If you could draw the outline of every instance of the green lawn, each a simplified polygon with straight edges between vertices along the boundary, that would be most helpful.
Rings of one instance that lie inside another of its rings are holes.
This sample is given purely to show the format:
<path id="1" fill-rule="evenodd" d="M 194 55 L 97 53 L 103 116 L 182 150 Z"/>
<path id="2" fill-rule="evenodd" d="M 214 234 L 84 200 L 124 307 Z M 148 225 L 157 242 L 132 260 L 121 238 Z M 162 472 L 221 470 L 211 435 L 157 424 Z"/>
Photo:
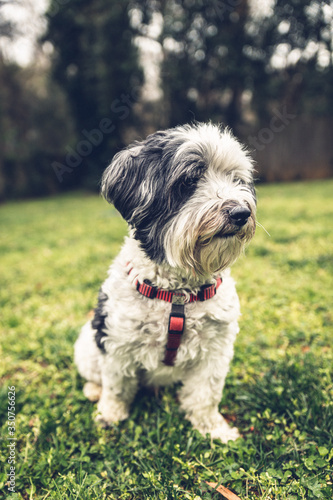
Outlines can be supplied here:
<path id="1" fill-rule="evenodd" d="M 221 493 L 214 493 L 205 481 L 220 483 L 243 499 L 332 499 L 333 421 L 332 349 L 333 301 L 333 181 L 258 186 L 258 221 L 266 227 L 270 237 L 260 227 L 246 254 L 234 266 L 242 308 L 241 330 L 236 345 L 234 360 L 221 404 L 222 411 L 240 430 L 244 437 L 227 445 L 201 437 L 181 415 L 175 397 L 176 389 L 161 390 L 158 397 L 144 390 L 136 398 L 130 420 L 106 430 L 95 426 L 93 419 L 94 406 L 82 396 L 82 382 L 73 364 L 73 345 L 80 327 L 95 304 L 98 289 L 111 261 L 118 251 L 126 229 L 121 217 L 100 198 L 79 193 L 42 200 L 11 203 L 0 206 L 1 308 L 1 370 L 0 413 L 1 417 L 0 490 L 7 496 L 6 475 L 9 470 L 8 424 L 8 387 L 15 386 L 16 400 L 15 493 L 8 498 L 41 499 L 213 499 L 222 498 Z"/>

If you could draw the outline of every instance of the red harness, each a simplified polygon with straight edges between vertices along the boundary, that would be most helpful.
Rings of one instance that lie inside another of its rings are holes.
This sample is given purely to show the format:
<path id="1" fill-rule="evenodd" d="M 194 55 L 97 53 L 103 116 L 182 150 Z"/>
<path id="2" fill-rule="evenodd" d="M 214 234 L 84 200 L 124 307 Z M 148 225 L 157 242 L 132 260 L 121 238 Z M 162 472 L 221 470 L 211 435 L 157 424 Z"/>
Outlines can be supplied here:
<path id="1" fill-rule="evenodd" d="M 141 284 L 136 278 L 135 283 L 136 287 L 139 293 L 144 296 L 151 299 L 157 299 L 172 303 L 171 312 L 169 317 L 168 332 L 168 338 L 164 360 L 164 364 L 168 366 L 173 366 L 181 340 L 185 325 L 185 305 L 188 303 L 207 300 L 215 296 L 218 288 L 222 283 L 222 279 L 220 276 L 216 281 L 216 285 L 203 285 L 200 289 L 197 295 L 191 294 L 188 296 L 179 292 L 162 289 L 152 285 L 146 280 Z M 129 275 L 133 269 L 132 267 L 128 272 Z"/>

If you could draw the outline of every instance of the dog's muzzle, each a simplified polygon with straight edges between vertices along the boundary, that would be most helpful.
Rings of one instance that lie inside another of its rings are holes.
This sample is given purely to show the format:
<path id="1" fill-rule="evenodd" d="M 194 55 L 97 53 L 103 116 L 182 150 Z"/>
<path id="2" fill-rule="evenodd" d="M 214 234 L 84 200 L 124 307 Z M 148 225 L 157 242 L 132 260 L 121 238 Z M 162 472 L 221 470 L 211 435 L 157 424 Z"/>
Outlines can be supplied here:
<path id="1" fill-rule="evenodd" d="M 239 205 L 231 209 L 228 213 L 231 223 L 235 224 L 236 226 L 241 227 L 245 225 L 247 221 L 251 214 L 251 212 L 247 207 Z"/>
<path id="2" fill-rule="evenodd" d="M 223 209 L 223 223 L 220 230 L 214 235 L 218 237 L 225 239 L 230 238 L 238 234 L 243 234 L 242 228 L 246 225 L 249 219 L 252 215 L 251 209 L 247 206 L 233 203 Z"/>

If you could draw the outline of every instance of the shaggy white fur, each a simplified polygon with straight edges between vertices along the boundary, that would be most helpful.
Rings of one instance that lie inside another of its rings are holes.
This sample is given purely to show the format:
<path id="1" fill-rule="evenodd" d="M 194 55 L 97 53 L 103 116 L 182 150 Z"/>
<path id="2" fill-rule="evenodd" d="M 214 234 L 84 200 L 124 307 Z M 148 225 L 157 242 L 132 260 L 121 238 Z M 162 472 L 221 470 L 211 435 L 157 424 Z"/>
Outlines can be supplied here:
<path id="1" fill-rule="evenodd" d="M 94 402 L 99 399 L 97 420 L 105 425 L 127 418 L 132 401 L 140 384 L 156 386 L 183 383 L 179 393 L 180 406 L 186 417 L 198 431 L 225 442 L 239 436 L 238 430 L 229 426 L 218 410 L 226 377 L 233 354 L 233 345 L 238 331 L 239 301 L 229 267 L 237 258 L 254 233 L 256 208 L 254 190 L 250 184 L 252 177 L 252 163 L 244 149 L 228 130 L 224 130 L 212 125 L 200 125 L 192 127 L 180 127 L 164 133 L 165 144 L 170 145 L 177 137 L 178 143 L 168 148 L 168 165 L 177 164 L 179 178 L 190 168 L 188 164 L 181 166 L 184 156 L 195 153 L 205 166 L 192 191 L 179 209 L 170 216 L 171 206 L 161 214 L 150 213 L 146 226 L 152 233 L 155 224 L 159 224 L 164 258 L 152 258 L 142 242 L 140 234 L 143 217 L 141 208 L 151 206 L 155 180 L 151 167 L 147 171 L 148 179 L 136 179 L 132 184 L 140 194 L 136 203 L 140 221 L 136 224 L 133 212 L 125 217 L 130 223 L 130 232 L 120 253 L 109 269 L 109 274 L 101 289 L 103 299 L 99 305 L 98 313 L 102 320 L 100 344 L 103 350 L 96 343 L 97 328 L 89 321 L 83 328 L 75 346 L 75 359 L 79 372 L 87 381 L 84 390 L 85 395 Z M 138 293 L 135 282 L 147 280 L 157 287 L 182 293 L 188 298 L 190 293 L 197 294 L 202 285 L 215 283 L 220 275 L 223 281 L 215 296 L 205 301 L 185 304 L 185 328 L 173 367 L 163 364 L 168 333 L 168 325 L 171 304 L 162 300 L 150 299 Z M 116 169 L 111 164 L 104 178 L 103 191 L 113 180 L 113 175 L 127 176 L 128 165 L 121 172 L 119 156 Z M 133 161 L 138 161 L 143 150 L 148 157 L 152 146 L 148 141 L 148 146 L 133 146 Z M 241 221 L 232 215 L 234 207 L 247 207 L 250 214 Z M 164 168 L 161 181 L 167 186 L 169 177 L 176 174 Z M 128 196 L 126 183 L 116 196 Z M 132 149 L 128 149 L 123 157 L 126 164 Z M 170 160 L 170 151 L 175 153 Z M 125 209 L 119 208 L 124 215 Z"/>

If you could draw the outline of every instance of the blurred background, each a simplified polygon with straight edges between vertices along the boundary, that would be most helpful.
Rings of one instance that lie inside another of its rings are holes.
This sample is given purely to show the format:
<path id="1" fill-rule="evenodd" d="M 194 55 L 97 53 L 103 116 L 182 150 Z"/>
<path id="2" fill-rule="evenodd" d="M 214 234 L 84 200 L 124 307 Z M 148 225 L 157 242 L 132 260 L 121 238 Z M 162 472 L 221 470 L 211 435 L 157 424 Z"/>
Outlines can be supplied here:
<path id="1" fill-rule="evenodd" d="M 129 143 L 159 129 L 189 122 L 210 120 L 230 126 L 252 151 L 257 161 L 258 178 L 264 182 L 327 178 L 333 176 L 333 2 L 329 0 L 139 0 L 0 0 L 0 200 L 23 197 L 43 196 L 71 189 L 82 188 L 97 191 L 101 173 L 117 151 Z"/>

